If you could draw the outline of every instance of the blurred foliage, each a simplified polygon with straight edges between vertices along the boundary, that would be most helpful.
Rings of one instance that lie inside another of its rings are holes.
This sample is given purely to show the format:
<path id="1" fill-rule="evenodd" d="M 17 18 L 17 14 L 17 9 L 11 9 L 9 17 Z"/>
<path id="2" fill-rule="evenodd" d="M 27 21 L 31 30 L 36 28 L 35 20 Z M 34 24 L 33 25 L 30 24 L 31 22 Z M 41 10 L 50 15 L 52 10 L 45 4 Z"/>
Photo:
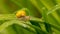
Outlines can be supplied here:
<path id="1" fill-rule="evenodd" d="M 0 34 L 60 34 L 60 0 L 0 0 Z M 18 10 L 22 10 L 21 9 L 25 10 L 24 9 L 26 10 L 26 13 L 29 17 L 30 15 L 30 20 L 25 22 L 26 21 L 21 21 L 15 17 L 17 16 L 15 15 Z"/>

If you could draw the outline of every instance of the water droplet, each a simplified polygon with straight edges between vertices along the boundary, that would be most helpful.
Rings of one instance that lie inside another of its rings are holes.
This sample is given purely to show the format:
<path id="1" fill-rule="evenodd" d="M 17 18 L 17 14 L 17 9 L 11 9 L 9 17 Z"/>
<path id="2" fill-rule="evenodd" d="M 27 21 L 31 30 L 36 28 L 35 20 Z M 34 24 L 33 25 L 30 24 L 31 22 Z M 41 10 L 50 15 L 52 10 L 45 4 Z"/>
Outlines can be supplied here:
<path id="1" fill-rule="evenodd" d="M 23 24 L 21 24 L 25 27 L 27 27 L 27 25 Z"/>
<path id="2" fill-rule="evenodd" d="M 45 7 L 42 7 L 42 9 L 45 9 Z"/>
<path id="3" fill-rule="evenodd" d="M 58 6 L 57 4 L 56 6 Z"/>

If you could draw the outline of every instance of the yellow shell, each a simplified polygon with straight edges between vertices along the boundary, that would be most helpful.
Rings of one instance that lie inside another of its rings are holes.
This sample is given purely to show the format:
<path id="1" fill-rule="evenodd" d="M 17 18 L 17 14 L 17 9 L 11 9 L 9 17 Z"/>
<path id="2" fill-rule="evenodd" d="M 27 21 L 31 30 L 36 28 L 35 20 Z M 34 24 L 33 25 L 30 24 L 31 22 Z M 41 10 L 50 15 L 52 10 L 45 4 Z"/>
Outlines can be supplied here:
<path id="1" fill-rule="evenodd" d="M 25 10 L 19 10 L 18 12 L 17 10 L 16 17 L 18 18 L 26 16 L 26 14 Z"/>

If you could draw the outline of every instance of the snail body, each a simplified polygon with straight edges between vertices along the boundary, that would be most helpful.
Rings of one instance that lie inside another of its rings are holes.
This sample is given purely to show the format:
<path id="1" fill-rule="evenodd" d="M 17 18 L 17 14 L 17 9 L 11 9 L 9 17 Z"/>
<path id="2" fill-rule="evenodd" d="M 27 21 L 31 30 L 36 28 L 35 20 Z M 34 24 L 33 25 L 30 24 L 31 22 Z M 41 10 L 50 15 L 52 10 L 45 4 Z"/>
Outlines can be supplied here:
<path id="1" fill-rule="evenodd" d="M 30 17 L 28 16 L 26 16 L 26 14 L 25 10 L 19 10 L 18 12 L 17 10 L 16 16 L 19 20 L 26 21 L 30 20 Z"/>

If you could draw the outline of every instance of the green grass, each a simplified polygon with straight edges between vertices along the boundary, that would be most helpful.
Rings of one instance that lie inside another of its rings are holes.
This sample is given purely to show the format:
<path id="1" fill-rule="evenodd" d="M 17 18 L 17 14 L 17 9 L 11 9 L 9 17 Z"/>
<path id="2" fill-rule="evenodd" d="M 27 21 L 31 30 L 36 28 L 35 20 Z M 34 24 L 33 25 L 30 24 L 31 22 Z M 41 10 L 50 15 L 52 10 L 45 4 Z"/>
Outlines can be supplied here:
<path id="1" fill-rule="evenodd" d="M 60 0 L 0 0 L 0 34 L 60 34 Z M 16 18 L 16 15 L 15 15 L 18 10 L 22 10 L 20 9 L 26 10 L 26 13 L 29 17 L 30 15 L 30 20 L 25 22 L 26 21 L 22 21 Z"/>

